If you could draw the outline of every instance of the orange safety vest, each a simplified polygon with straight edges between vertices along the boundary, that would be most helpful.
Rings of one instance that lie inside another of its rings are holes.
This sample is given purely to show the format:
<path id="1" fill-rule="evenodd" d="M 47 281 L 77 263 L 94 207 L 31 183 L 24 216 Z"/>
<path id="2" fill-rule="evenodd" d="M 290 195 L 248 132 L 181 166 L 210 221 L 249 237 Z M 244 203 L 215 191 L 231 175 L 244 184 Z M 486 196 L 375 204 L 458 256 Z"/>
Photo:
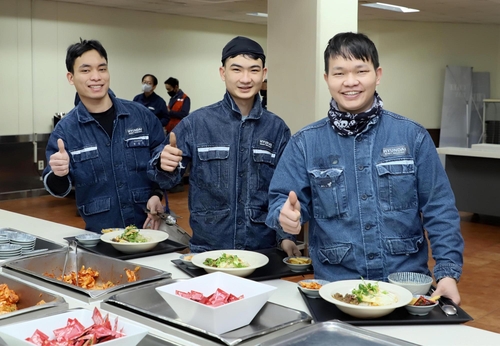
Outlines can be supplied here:
<path id="1" fill-rule="evenodd" d="M 183 105 L 184 101 L 187 96 L 184 92 L 183 97 L 177 99 L 170 109 L 168 110 L 171 111 L 178 112 L 182 110 Z M 169 134 L 175 127 L 182 119 L 175 118 L 171 118 L 169 122 L 165 127 L 165 129 Z"/>

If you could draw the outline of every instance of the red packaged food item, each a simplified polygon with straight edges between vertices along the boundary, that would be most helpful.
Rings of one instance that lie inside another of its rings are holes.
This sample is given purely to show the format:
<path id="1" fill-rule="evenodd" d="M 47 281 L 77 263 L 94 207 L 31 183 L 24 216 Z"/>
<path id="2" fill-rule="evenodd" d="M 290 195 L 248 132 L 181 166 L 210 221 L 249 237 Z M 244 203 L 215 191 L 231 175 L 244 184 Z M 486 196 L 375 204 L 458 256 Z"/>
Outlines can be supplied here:
<path id="1" fill-rule="evenodd" d="M 49 336 L 37 329 L 31 337 L 26 338 L 26 341 L 30 342 L 38 346 L 80 346 L 93 345 L 118 338 L 124 336 L 123 330 L 118 330 L 118 317 L 112 325 L 107 314 L 104 319 L 98 309 L 94 308 L 92 319 L 94 323 L 90 326 L 86 328 L 76 319 L 68 318 L 66 326 L 54 330 L 55 339 L 51 340 Z"/>
<path id="2" fill-rule="evenodd" d="M 206 297 L 202 293 L 195 291 L 185 292 L 176 290 L 176 295 L 189 299 L 196 301 L 203 304 L 215 307 L 219 306 L 235 301 L 239 300 L 244 298 L 244 294 L 237 298 L 234 294 L 230 294 L 219 288 L 214 293 Z"/>

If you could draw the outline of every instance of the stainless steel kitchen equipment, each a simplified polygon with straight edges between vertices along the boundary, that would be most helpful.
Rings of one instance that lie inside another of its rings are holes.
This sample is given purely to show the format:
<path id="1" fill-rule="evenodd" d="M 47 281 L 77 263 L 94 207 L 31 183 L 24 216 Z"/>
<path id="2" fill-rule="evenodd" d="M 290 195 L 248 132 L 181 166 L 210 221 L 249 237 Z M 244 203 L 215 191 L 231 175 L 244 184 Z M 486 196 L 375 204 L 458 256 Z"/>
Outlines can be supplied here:
<path id="1" fill-rule="evenodd" d="M 51 313 L 54 313 L 66 310 L 68 306 L 67 302 L 62 297 L 45 291 L 28 284 L 0 273 L 0 284 L 7 284 L 8 288 L 14 291 L 19 297 L 19 301 L 17 304 L 17 310 L 9 313 L 0 314 L 0 326 L 28 319 L 32 319 L 44 316 Z M 42 299 L 46 303 L 37 305 Z"/>
<path id="2" fill-rule="evenodd" d="M 90 302 L 103 299 L 111 295 L 118 290 L 147 282 L 163 279 L 171 277 L 171 274 L 154 268 L 120 260 L 109 257 L 81 251 L 76 254 L 72 252 L 69 253 L 66 272 L 77 270 L 76 265 L 78 259 L 79 266 L 83 266 L 99 271 L 99 276 L 96 282 L 100 284 L 110 281 L 114 283 L 114 286 L 106 289 L 87 289 L 55 279 L 61 276 L 62 272 L 62 266 L 67 252 L 61 251 L 15 260 L 9 261 L 2 266 L 2 272 L 18 277 L 28 282 L 36 284 L 86 302 Z M 127 282 L 126 269 L 134 271 L 138 266 L 140 270 L 136 271 L 137 281 L 133 282 Z"/>
<path id="3" fill-rule="evenodd" d="M 410 346 L 415 344 L 371 331 L 352 326 L 346 323 L 338 321 L 330 321 L 314 324 L 308 326 L 290 333 L 262 343 L 257 345 L 264 346 L 295 346 L 312 345 L 316 346 L 345 345 L 368 346 Z"/>
<path id="4" fill-rule="evenodd" d="M 105 310 L 135 321 L 150 327 L 198 345 L 218 345 L 222 344 L 231 345 L 254 345 L 280 335 L 289 333 L 310 323 L 311 317 L 304 312 L 268 302 L 256 316 L 249 325 L 220 335 L 216 335 L 187 324 L 180 320 L 172 309 L 154 288 L 175 282 L 176 280 L 168 279 L 135 287 L 117 293 L 101 302 L 100 307 Z"/>

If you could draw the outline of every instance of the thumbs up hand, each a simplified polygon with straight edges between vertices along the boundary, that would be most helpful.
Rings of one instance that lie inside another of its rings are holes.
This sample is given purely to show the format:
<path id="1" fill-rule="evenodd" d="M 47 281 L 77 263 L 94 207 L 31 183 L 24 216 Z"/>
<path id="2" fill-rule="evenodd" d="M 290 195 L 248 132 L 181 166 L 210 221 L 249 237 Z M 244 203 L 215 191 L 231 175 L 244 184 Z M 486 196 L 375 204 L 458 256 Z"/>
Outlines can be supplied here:
<path id="1" fill-rule="evenodd" d="M 289 196 L 283 206 L 280 212 L 279 219 L 280 224 L 284 231 L 291 234 L 299 234 L 301 229 L 301 224 L 300 220 L 301 214 L 300 210 L 301 208 L 296 194 L 294 191 L 290 191 Z"/>
<path id="2" fill-rule="evenodd" d="M 174 132 L 170 132 L 170 144 L 166 145 L 162 151 L 160 157 L 160 165 L 161 169 L 168 172 L 172 172 L 178 167 L 179 163 L 182 159 L 182 151 L 177 148 L 176 140 L 176 136 Z"/>
<path id="3" fill-rule="evenodd" d="M 65 148 L 63 140 L 59 138 L 57 141 L 59 151 L 55 153 L 50 156 L 49 164 L 54 174 L 61 177 L 66 176 L 69 172 L 69 156 Z"/>

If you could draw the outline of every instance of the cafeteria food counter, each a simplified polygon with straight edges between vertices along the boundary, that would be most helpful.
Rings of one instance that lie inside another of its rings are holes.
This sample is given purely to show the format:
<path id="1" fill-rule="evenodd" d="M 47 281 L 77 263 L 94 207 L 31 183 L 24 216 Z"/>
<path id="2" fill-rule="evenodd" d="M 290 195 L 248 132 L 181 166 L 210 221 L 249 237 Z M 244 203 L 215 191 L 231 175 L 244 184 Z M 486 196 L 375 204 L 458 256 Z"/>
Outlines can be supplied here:
<path id="1" fill-rule="evenodd" d="M 445 325 L 382 326 L 376 326 L 362 327 L 365 329 L 410 342 L 423 345 L 471 345 L 480 343 L 482 345 L 500 345 L 500 334 L 489 332 L 461 324 Z M 83 230 L 14 213 L 0 210 L 0 227 L 10 227 L 55 241 L 61 244 L 65 244 L 64 238 L 87 232 Z M 304 312 L 311 315 L 295 283 L 283 280 L 276 279 L 263 282 L 278 288 L 268 301 L 273 303 Z M 146 257 L 130 260 L 131 262 L 156 268 L 171 273 L 172 279 L 184 279 L 189 277 L 186 273 L 175 266 L 171 261 L 178 258 L 180 254 L 172 253 Z M 171 335 L 160 330 L 143 324 L 153 336 L 165 340 L 173 344 L 186 345 L 200 344 L 195 341 L 186 340 L 180 335 Z M 100 307 L 102 302 L 92 302 L 88 303 L 63 295 L 70 308 L 79 307 L 91 309 L 95 306 Z M 130 314 L 123 318 L 134 321 L 134 317 Z M 115 310 L 111 313 L 117 314 Z M 101 305 L 105 310 L 105 305 Z"/>

